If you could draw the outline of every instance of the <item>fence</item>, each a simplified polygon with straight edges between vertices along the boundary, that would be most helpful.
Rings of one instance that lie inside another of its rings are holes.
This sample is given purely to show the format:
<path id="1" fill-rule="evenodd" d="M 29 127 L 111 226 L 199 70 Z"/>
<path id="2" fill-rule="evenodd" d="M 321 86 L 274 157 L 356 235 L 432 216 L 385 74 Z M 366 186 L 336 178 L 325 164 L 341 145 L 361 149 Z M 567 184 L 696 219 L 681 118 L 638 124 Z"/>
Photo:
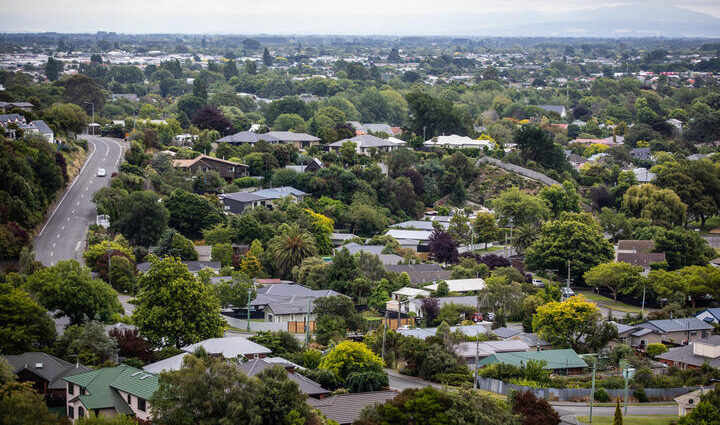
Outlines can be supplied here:
<path id="1" fill-rule="evenodd" d="M 254 321 L 250 320 L 250 332 L 269 331 L 280 331 L 286 329 L 286 324 L 281 323 Z M 247 330 L 247 323 L 248 323 L 246 319 L 240 319 L 228 316 L 223 316 L 229 325 L 240 330 Z"/>
<path id="2" fill-rule="evenodd" d="M 291 333 L 306 333 L 305 325 L 305 321 L 291 321 L 287 323 L 287 331 Z M 311 333 L 315 331 L 315 321 L 309 321 L 309 330 Z"/>
<path id="3" fill-rule="evenodd" d="M 384 318 L 376 320 L 366 320 L 365 323 L 369 331 L 380 328 L 384 324 L 390 329 L 396 330 L 398 327 L 408 325 L 415 326 L 415 322 L 413 317 L 409 317 L 405 318 L 400 318 L 399 320 L 396 318 Z"/>
<path id="4" fill-rule="evenodd" d="M 541 173 L 529 169 L 505 162 L 495 158 L 485 156 L 481 158 L 476 162 L 476 166 L 482 163 L 487 163 L 521 175 L 531 179 L 537 180 L 550 186 L 555 185 L 560 185 L 561 183 Z"/>
<path id="5" fill-rule="evenodd" d="M 478 377 L 478 388 L 489 391 L 502 394 L 508 394 L 511 390 L 524 391 L 530 391 L 537 397 L 560 401 L 573 401 L 586 399 L 590 399 L 591 389 L 579 388 L 536 388 L 512 384 L 502 381 L 489 378 Z M 675 397 L 698 389 L 701 387 L 681 387 L 679 388 L 648 388 L 644 389 L 647 397 L 652 399 L 671 400 Z M 606 389 L 607 394 L 611 397 L 624 397 L 624 389 Z M 628 393 L 631 397 L 635 389 L 629 389 Z"/>

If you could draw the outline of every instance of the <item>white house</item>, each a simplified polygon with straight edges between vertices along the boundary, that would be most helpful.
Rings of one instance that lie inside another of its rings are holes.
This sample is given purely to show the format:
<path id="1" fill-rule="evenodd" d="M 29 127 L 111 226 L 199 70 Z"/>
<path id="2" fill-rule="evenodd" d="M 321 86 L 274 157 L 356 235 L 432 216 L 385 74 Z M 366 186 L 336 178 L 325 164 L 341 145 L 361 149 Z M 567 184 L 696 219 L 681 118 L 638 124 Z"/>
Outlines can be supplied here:
<path id="1" fill-rule="evenodd" d="M 439 147 L 451 149 L 468 148 L 482 148 L 486 147 L 490 149 L 494 148 L 494 143 L 489 140 L 475 140 L 467 136 L 451 135 L 446 136 L 438 136 L 430 140 L 424 142 L 424 146 L 429 147 Z"/>
<path id="2" fill-rule="evenodd" d="M 485 281 L 481 278 L 471 278 L 467 279 L 449 279 L 444 281 L 448 286 L 450 292 L 457 292 L 461 293 L 470 292 L 480 291 L 486 287 Z M 439 283 L 435 283 L 424 287 L 424 289 L 432 291 L 436 291 L 438 287 Z"/>

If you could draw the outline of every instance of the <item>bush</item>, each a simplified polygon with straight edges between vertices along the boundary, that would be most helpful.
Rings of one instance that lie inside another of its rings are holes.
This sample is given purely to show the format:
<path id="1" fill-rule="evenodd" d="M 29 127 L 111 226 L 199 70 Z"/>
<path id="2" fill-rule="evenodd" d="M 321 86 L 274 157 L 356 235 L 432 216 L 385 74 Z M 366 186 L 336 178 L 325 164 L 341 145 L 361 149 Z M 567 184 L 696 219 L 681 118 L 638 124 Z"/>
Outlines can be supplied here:
<path id="1" fill-rule="evenodd" d="M 647 353 L 652 359 L 656 359 L 657 356 L 664 353 L 668 351 L 668 349 L 664 344 L 660 343 L 652 343 L 647 346 Z"/>
<path id="2" fill-rule="evenodd" d="M 242 178 L 235 179 L 233 183 L 240 188 L 244 188 L 258 186 L 261 182 L 262 181 L 251 177 L 240 177 Z"/>
<path id="3" fill-rule="evenodd" d="M 310 379 L 316 382 L 321 386 L 326 389 L 331 390 L 336 390 L 339 386 L 337 379 L 335 375 L 332 371 L 325 369 L 313 369 L 300 372 L 305 376 Z"/>
<path id="4" fill-rule="evenodd" d="M 604 388 L 598 388 L 595 392 L 594 397 L 595 401 L 600 402 L 609 402 L 610 398 L 608 394 L 605 390 Z"/>
<path id="5" fill-rule="evenodd" d="M 380 389 L 389 385 L 389 380 L 387 375 L 383 370 L 354 372 L 349 375 L 346 380 L 346 388 L 352 393 L 367 392 L 380 390 Z"/>
<path id="6" fill-rule="evenodd" d="M 472 383 L 473 378 L 472 374 L 468 369 L 468 373 L 439 373 L 433 376 L 431 380 L 440 383 L 444 385 L 455 386 L 461 386 L 467 383 Z"/>
<path id="7" fill-rule="evenodd" d="M 648 401 L 648 398 L 644 389 L 643 388 L 639 388 L 634 391 L 633 395 L 638 401 L 639 402 L 643 403 Z"/>

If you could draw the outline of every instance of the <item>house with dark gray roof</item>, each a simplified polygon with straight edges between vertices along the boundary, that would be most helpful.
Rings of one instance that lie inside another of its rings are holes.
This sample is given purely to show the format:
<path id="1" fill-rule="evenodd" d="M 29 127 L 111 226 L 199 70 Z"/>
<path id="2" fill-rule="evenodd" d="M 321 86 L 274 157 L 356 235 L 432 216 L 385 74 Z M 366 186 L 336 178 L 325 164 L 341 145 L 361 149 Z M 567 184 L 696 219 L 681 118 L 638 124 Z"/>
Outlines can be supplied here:
<path id="1" fill-rule="evenodd" d="M 37 392 L 59 402 L 65 403 L 66 395 L 66 385 L 63 378 L 74 374 L 86 372 L 92 369 L 77 363 L 70 363 L 64 360 L 46 353 L 40 352 L 27 352 L 19 355 L 7 355 L 3 356 L 10 364 L 13 368 L 13 372 L 16 376 L 18 382 L 29 382 Z"/>
<path id="2" fill-rule="evenodd" d="M 240 369 L 250 377 L 255 376 L 265 370 L 277 366 L 283 367 L 287 372 L 289 379 L 297 383 L 299 390 L 311 397 L 319 398 L 330 394 L 332 392 L 323 388 L 321 385 L 299 373 L 296 372 L 296 365 L 289 362 L 283 363 L 275 362 L 271 362 L 266 359 L 259 358 L 248 361 L 239 365 Z"/>
<path id="3" fill-rule="evenodd" d="M 638 330 L 631 334 L 632 346 L 644 349 L 649 343 L 662 343 L 668 345 L 683 345 L 701 339 L 706 338 L 712 334 L 713 326 L 695 317 L 657 320 L 652 320 L 637 324 Z"/>
<path id="4" fill-rule="evenodd" d="M 251 309 L 264 312 L 265 321 L 277 323 L 298 322 L 305 321 L 309 314 L 311 322 L 314 319 L 313 313 L 314 305 L 314 301 L 319 298 L 334 296 L 344 296 L 336 291 L 327 289 L 321 290 L 313 290 L 303 285 L 279 283 L 275 284 L 265 285 L 257 290 L 255 299 L 250 302 Z"/>
<path id="5" fill-rule="evenodd" d="M 252 208 L 260 206 L 273 207 L 273 202 L 279 199 L 291 198 L 296 203 L 301 201 L 310 194 L 288 186 L 260 190 L 253 192 L 234 192 L 219 195 L 220 201 L 223 203 L 223 207 L 226 212 L 240 214 L 244 212 L 246 208 Z"/>
<path id="6" fill-rule="evenodd" d="M 561 118 L 566 118 L 567 116 L 566 108 L 564 106 L 560 105 L 538 105 L 536 106 L 546 111 L 551 112 L 557 113 Z"/>
<path id="7" fill-rule="evenodd" d="M 397 265 L 386 265 L 386 271 L 394 273 L 407 273 L 412 284 L 420 284 L 437 281 L 445 280 L 450 278 L 452 273 L 450 270 L 446 270 L 436 263 L 432 263 L 428 264 L 419 264 Z"/>
<path id="8" fill-rule="evenodd" d="M 393 391 L 378 391 L 374 392 L 339 394 L 319 399 L 308 398 L 307 403 L 311 406 L 319 410 L 325 417 L 334 421 L 341 425 L 351 424 L 356 420 L 360 418 L 361 411 L 366 407 L 378 404 L 382 404 L 389 400 L 393 399 L 398 393 Z"/>
<path id="9" fill-rule="evenodd" d="M 226 136 L 217 140 L 217 142 L 224 142 L 236 145 L 246 144 L 252 146 L 262 140 L 271 144 L 290 144 L 300 150 L 306 149 L 320 144 L 320 139 L 314 136 L 304 133 L 298 133 L 286 131 L 270 131 L 266 133 L 256 133 L 249 131 L 242 131 L 231 135 Z"/>
<path id="10" fill-rule="evenodd" d="M 362 251 L 371 254 L 377 255 L 382 264 L 386 266 L 391 265 L 399 265 L 403 260 L 401 256 L 394 254 L 384 254 L 383 251 L 386 247 L 382 245 L 363 245 L 353 242 L 337 247 L 335 251 L 345 248 L 353 255 Z"/>
<path id="11" fill-rule="evenodd" d="M 286 165 L 285 168 L 290 169 L 299 173 L 314 172 L 325 167 L 321 160 L 317 158 L 313 158 L 308 164 L 302 165 Z"/>
<path id="12" fill-rule="evenodd" d="M 673 348 L 658 356 L 658 360 L 665 364 L 682 369 L 689 369 L 701 367 L 704 363 L 708 363 L 711 367 L 720 368 L 720 335 L 715 335 L 707 338 L 697 340 L 681 347 Z"/>

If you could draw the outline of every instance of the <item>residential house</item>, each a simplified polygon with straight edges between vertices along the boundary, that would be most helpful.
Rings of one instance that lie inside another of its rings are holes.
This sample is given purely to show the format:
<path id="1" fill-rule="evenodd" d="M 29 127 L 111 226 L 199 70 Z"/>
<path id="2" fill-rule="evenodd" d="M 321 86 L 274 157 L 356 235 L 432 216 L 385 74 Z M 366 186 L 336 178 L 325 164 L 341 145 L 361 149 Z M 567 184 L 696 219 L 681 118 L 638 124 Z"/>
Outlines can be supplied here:
<path id="1" fill-rule="evenodd" d="M 480 291 L 486 287 L 485 281 L 481 278 L 470 278 L 466 279 L 449 279 L 444 281 L 448 286 L 450 292 L 464 293 L 475 292 Z M 432 291 L 436 291 L 438 287 L 439 283 L 435 283 L 430 285 L 425 286 L 424 289 Z"/>
<path id="2" fill-rule="evenodd" d="M 472 370 L 474 367 L 476 357 L 481 360 L 497 353 L 520 352 L 527 352 L 531 349 L 525 342 L 518 340 L 508 340 L 504 341 L 494 341 L 472 342 L 460 342 L 453 348 L 458 356 L 462 357 Z"/>
<path id="3" fill-rule="evenodd" d="M 648 183 L 654 181 L 656 177 L 656 175 L 645 168 L 639 167 L 641 168 L 635 168 L 631 170 L 635 174 L 636 180 L 640 183 Z"/>
<path id="4" fill-rule="evenodd" d="M 127 365 L 122 365 L 115 367 L 108 367 L 64 377 L 67 382 L 67 415 L 71 422 L 87 415 L 91 412 L 97 415 L 104 415 L 113 416 L 122 414 L 149 421 L 151 417 L 150 412 L 151 407 L 148 401 L 158 388 L 158 379 L 156 375 L 144 371 Z"/>
<path id="5" fill-rule="evenodd" d="M 633 265 L 642 267 L 646 275 L 650 270 L 652 264 L 665 262 L 666 258 L 664 253 L 659 253 L 653 252 L 655 246 L 655 242 L 651 240 L 619 240 L 616 252 L 616 262 L 624 262 Z"/>
<path id="6" fill-rule="evenodd" d="M 497 363 L 510 364 L 516 366 L 521 367 L 531 360 L 540 361 L 545 361 L 544 369 L 549 370 L 556 374 L 565 375 L 570 375 L 581 374 L 588 365 L 577 354 L 573 349 L 561 349 L 558 350 L 497 353 L 493 354 L 482 360 L 479 364 L 480 368 Z"/>
<path id="7" fill-rule="evenodd" d="M 639 329 L 635 326 L 626 325 L 618 322 L 612 321 L 607 322 L 616 326 L 618 334 L 618 336 L 615 340 L 608 342 L 611 347 L 616 345 L 623 344 L 631 345 L 631 335 Z"/>
<path id="8" fill-rule="evenodd" d="M 439 307 L 450 304 L 469 307 L 476 308 L 478 300 L 476 296 L 457 296 L 453 297 L 437 297 Z M 411 312 L 419 317 L 423 317 L 422 304 L 422 299 L 416 297 L 403 304 L 404 309 L 402 311 L 406 313 Z M 388 307 L 386 308 L 396 311 L 397 309 L 397 300 L 393 305 L 393 300 L 387 301 Z M 466 317 L 467 320 L 473 320 L 473 317 Z"/>
<path id="9" fill-rule="evenodd" d="M 386 232 L 386 235 L 391 236 L 397 240 L 413 241 L 417 241 L 417 251 L 427 251 L 427 246 L 429 242 L 430 237 L 434 231 L 424 230 L 408 230 L 392 228 Z M 406 243 L 406 247 L 410 245 Z"/>
<path id="10" fill-rule="evenodd" d="M 299 173 L 314 172 L 320 169 L 324 168 L 324 164 L 317 158 L 313 158 L 308 164 L 304 165 L 286 165 L 285 168 L 294 170 Z"/>
<path id="11" fill-rule="evenodd" d="M 720 368 L 720 335 L 714 335 L 707 338 L 696 340 L 686 345 L 670 349 L 665 353 L 658 355 L 658 360 L 662 363 L 682 369 L 689 369 L 698 368 L 707 362 L 711 367 Z"/>
<path id="12" fill-rule="evenodd" d="M 571 140 L 568 144 L 576 143 L 588 146 L 595 144 L 606 145 L 604 146 L 613 147 L 622 145 L 622 141 L 620 137 L 616 137 L 614 141 L 612 136 L 607 138 L 593 139 L 577 139 Z"/>
<path id="13" fill-rule="evenodd" d="M 695 315 L 696 318 L 710 324 L 720 324 L 720 308 L 708 308 Z"/>
<path id="14" fill-rule="evenodd" d="M 223 204 L 225 212 L 240 214 L 244 212 L 246 208 L 253 208 L 259 206 L 264 206 L 272 208 L 274 201 L 289 197 L 295 203 L 302 201 L 308 194 L 292 187 L 286 186 L 282 187 L 260 190 L 253 192 L 236 192 L 223 194 L 219 195 L 220 200 Z"/>
<path id="15" fill-rule="evenodd" d="M 327 145 L 328 149 L 333 152 L 339 152 L 343 144 L 347 142 L 351 142 L 355 143 L 355 149 L 357 154 L 364 155 L 369 155 L 373 150 L 377 152 L 389 152 L 398 148 L 399 145 L 391 141 L 368 134 L 362 134 L 351 138 L 337 141 Z"/>
<path id="16" fill-rule="evenodd" d="M 182 367 L 183 359 L 186 355 L 194 353 L 197 348 L 202 347 L 209 355 L 219 357 L 225 359 L 253 359 L 264 358 L 270 354 L 271 350 L 244 337 L 228 337 L 226 338 L 214 338 L 205 340 L 182 348 L 184 352 L 175 356 L 167 358 L 157 362 L 149 364 L 143 367 L 146 372 L 155 373 L 178 370 Z"/>
<path id="17" fill-rule="evenodd" d="M 702 388 L 697 390 L 684 394 L 674 398 L 674 400 L 678 405 L 678 416 L 682 417 L 692 412 L 693 409 L 699 404 L 704 393 L 712 389 L 704 389 Z"/>
<path id="18" fill-rule="evenodd" d="M 263 286 L 256 291 L 256 298 L 249 303 L 251 308 L 264 313 L 265 321 L 278 323 L 297 322 L 303 322 L 309 317 L 311 322 L 315 319 L 313 313 L 315 299 L 332 296 L 342 296 L 342 294 L 332 290 L 313 290 L 302 285 L 294 284 L 285 284 L 281 283 Z"/>
<path id="19" fill-rule="evenodd" d="M 648 160 L 652 159 L 651 148 L 635 148 L 630 150 L 630 156 L 634 158 L 635 159 L 644 160 Z"/>
<path id="20" fill-rule="evenodd" d="M 391 391 L 378 391 L 372 392 L 341 394 L 334 395 L 320 399 L 308 398 L 307 403 L 312 407 L 317 409 L 327 418 L 336 422 L 341 425 L 347 425 L 351 424 L 360 418 L 360 413 L 365 407 L 383 403 L 394 398 L 398 393 Z"/>
<path id="21" fill-rule="evenodd" d="M 568 161 L 576 171 L 580 170 L 581 166 L 588 162 L 586 159 L 579 155 L 571 153 L 572 154 L 567 155 L 567 159 Z"/>
<path id="22" fill-rule="evenodd" d="M 193 159 L 177 159 L 173 160 L 173 167 L 181 169 L 188 170 L 191 174 L 195 174 L 200 171 L 206 172 L 211 170 L 219 173 L 226 181 L 230 182 L 235 179 L 249 175 L 249 168 L 247 165 L 204 155 L 200 155 Z"/>
<path id="23" fill-rule="evenodd" d="M 481 139 L 476 140 L 466 136 L 452 135 L 446 136 L 438 136 L 424 142 L 423 145 L 426 147 L 440 147 L 448 149 L 475 148 L 486 148 L 490 149 L 494 148 L 494 141 Z"/>
<path id="24" fill-rule="evenodd" d="M 430 282 L 445 280 L 449 279 L 452 273 L 451 270 L 445 270 L 438 263 L 422 264 L 394 265 L 385 267 L 387 271 L 393 273 L 407 273 L 410 279 L 411 284 L 417 285 Z"/>
<path id="25" fill-rule="evenodd" d="M 695 317 L 673 319 L 652 320 L 637 324 L 639 330 L 631 334 L 631 345 L 643 350 L 651 343 L 659 343 L 675 345 L 683 345 L 693 341 L 706 338 L 712 334 L 713 326 Z"/>
<path id="26" fill-rule="evenodd" d="M 385 133 L 388 136 L 392 136 L 397 135 L 389 124 L 381 123 L 373 123 L 361 124 L 358 122 L 351 122 L 351 124 L 355 129 L 356 135 Z"/>
<path id="27" fill-rule="evenodd" d="M 521 341 L 537 351 L 553 349 L 552 345 L 534 333 L 529 333 L 513 328 L 501 327 L 492 330 L 491 333 L 503 340 L 514 340 Z"/>
<path id="28" fill-rule="evenodd" d="M 34 105 L 29 102 L 0 102 L 0 109 L 8 111 L 16 108 L 27 112 L 31 112 Z"/>
<path id="29" fill-rule="evenodd" d="M 546 111 L 556 113 L 563 119 L 567 117 L 567 112 L 565 107 L 561 105 L 535 105 L 538 107 Z"/>
<path id="30" fill-rule="evenodd" d="M 345 242 L 349 240 L 357 237 L 357 236 L 351 233 L 342 233 L 334 232 L 330 234 L 331 243 L 336 247 L 342 246 Z"/>
<path id="31" fill-rule="evenodd" d="M 376 255 L 385 266 L 400 264 L 403 260 L 403 258 L 395 254 L 386 254 L 382 252 L 386 249 L 384 245 L 363 245 L 353 242 L 340 246 L 334 250 L 346 249 L 353 255 L 359 252 L 364 252 Z"/>
<path id="32" fill-rule="evenodd" d="M 276 360 L 270 361 L 266 358 L 253 359 L 239 365 L 239 367 L 244 373 L 250 377 L 255 376 L 265 370 L 278 365 L 282 366 L 287 372 L 289 379 L 297 383 L 299 390 L 311 397 L 320 398 L 330 395 L 331 391 L 324 389 L 321 385 L 314 381 L 295 371 L 298 366 L 281 358 L 277 357 L 275 359 L 284 360 L 284 362 L 280 362 Z"/>
<path id="33" fill-rule="evenodd" d="M 441 222 L 426 220 L 412 220 L 394 224 L 389 226 L 390 228 L 410 230 L 423 230 L 431 232 L 435 230 L 434 224 L 446 230 L 449 226 L 449 222 Z"/>
<path id="34" fill-rule="evenodd" d="M 66 384 L 64 378 L 73 374 L 87 372 L 90 368 L 77 363 L 73 364 L 49 354 L 41 352 L 28 352 L 18 355 L 7 355 L 3 356 L 10 364 L 13 368 L 13 372 L 16 376 L 18 382 L 29 382 L 37 392 L 45 396 L 46 400 L 50 406 L 65 406 L 66 402 Z"/>
<path id="35" fill-rule="evenodd" d="M 471 325 L 450 326 L 450 331 L 453 332 L 459 331 L 470 337 L 475 337 L 479 334 L 487 334 L 491 329 L 491 322 L 482 322 Z M 397 332 L 406 337 L 412 337 L 424 340 L 429 337 L 436 336 L 438 328 L 424 328 L 402 329 L 398 329 Z"/>
<path id="36" fill-rule="evenodd" d="M 246 144 L 252 146 L 261 140 L 271 144 L 288 144 L 292 145 L 299 150 L 304 150 L 320 144 L 320 139 L 314 136 L 304 133 L 297 133 L 285 131 L 270 131 L 266 133 L 257 133 L 249 131 L 243 131 L 230 135 L 226 136 L 217 140 L 217 142 L 224 142 L 236 145 Z"/>

